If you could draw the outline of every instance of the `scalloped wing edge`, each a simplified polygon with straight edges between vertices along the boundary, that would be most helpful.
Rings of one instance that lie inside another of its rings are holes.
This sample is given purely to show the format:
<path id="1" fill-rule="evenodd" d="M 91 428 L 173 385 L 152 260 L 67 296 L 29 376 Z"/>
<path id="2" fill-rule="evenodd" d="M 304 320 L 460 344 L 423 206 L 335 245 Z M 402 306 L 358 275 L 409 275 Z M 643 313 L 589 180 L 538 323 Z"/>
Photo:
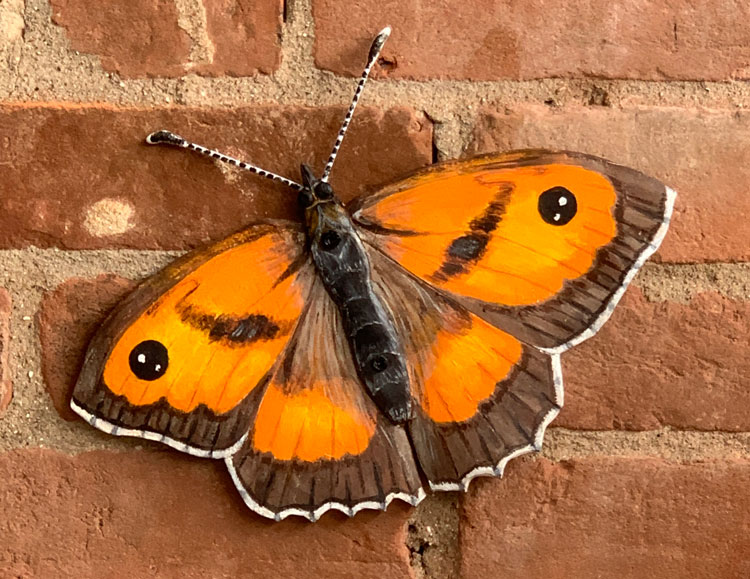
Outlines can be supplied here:
<path id="1" fill-rule="evenodd" d="M 177 450 L 196 457 L 216 459 L 222 459 L 234 455 L 246 440 L 248 434 L 243 435 L 238 441 L 228 448 L 219 450 L 207 450 L 198 448 L 159 433 L 153 431 L 121 427 L 108 421 L 98 417 L 78 405 L 72 398 L 69 407 L 90 425 L 110 435 L 140 438 L 165 444 Z"/>
<path id="2" fill-rule="evenodd" d="M 550 354 L 553 376 L 553 381 L 555 392 L 555 403 L 556 407 L 551 409 L 544 417 L 534 434 L 534 443 L 516 450 L 501 459 L 494 467 L 484 466 L 478 467 L 472 470 L 463 477 L 459 483 L 451 482 L 435 482 L 429 481 L 430 489 L 434 491 L 467 491 L 472 480 L 478 477 L 497 477 L 502 478 L 507 463 L 513 459 L 528 453 L 541 451 L 545 432 L 550 423 L 556 418 L 564 404 L 564 390 L 560 354 Z"/>
<path id="3" fill-rule="evenodd" d="M 398 499 L 412 506 L 418 505 L 426 496 L 424 489 L 420 487 L 416 494 L 401 493 L 389 493 L 383 502 L 371 501 L 365 501 L 349 506 L 336 501 L 327 502 L 312 510 L 294 507 L 275 512 L 259 504 L 247 491 L 239 478 L 230 456 L 224 460 L 233 481 L 247 507 L 257 514 L 278 522 L 290 516 L 295 516 L 303 518 L 311 522 L 317 521 L 322 515 L 330 510 L 337 510 L 351 517 L 363 510 L 377 510 L 384 511 L 393 500 Z"/>

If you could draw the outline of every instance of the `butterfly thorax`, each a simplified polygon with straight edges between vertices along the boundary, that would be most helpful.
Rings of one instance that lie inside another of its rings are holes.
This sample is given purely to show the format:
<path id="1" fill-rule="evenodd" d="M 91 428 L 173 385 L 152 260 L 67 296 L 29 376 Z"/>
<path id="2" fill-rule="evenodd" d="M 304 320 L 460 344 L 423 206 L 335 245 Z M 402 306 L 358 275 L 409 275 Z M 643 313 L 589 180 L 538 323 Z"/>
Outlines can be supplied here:
<path id="1" fill-rule="evenodd" d="M 369 262 L 365 250 L 348 214 L 328 183 L 315 180 L 303 169 L 305 188 L 300 194 L 300 200 L 305 209 L 305 220 L 309 245 L 319 277 L 338 309 L 358 374 L 368 393 L 379 409 L 394 423 L 403 423 L 411 417 L 411 398 L 404 352 L 397 335 L 391 315 L 373 290 Z"/>

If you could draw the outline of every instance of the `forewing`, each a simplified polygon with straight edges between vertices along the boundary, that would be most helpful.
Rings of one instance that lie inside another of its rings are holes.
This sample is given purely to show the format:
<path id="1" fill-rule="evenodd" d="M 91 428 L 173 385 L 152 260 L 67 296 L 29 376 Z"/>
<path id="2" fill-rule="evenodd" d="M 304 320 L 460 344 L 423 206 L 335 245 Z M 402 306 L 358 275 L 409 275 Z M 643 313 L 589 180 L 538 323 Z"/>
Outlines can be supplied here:
<path id="1" fill-rule="evenodd" d="M 329 509 L 339 510 L 351 516 L 364 508 L 384 509 L 395 497 L 415 505 L 424 496 L 414 458 L 403 427 L 396 426 L 378 412 L 359 380 L 346 339 L 339 312 L 319 281 L 295 335 L 282 358 L 269 376 L 249 436 L 237 453 L 226 460 L 234 481 L 247 505 L 261 515 L 278 520 L 294 514 L 314 521 Z"/>
<path id="2" fill-rule="evenodd" d="M 528 343 L 561 351 L 593 334 L 603 323 L 639 267 L 656 250 L 667 230 L 675 193 L 650 177 L 598 158 L 576 153 L 526 151 L 441 164 L 355 203 L 351 208 L 356 222 L 364 229 L 362 237 L 428 284 L 453 295 L 470 310 Z"/>
<path id="3" fill-rule="evenodd" d="M 418 462 L 433 489 L 448 490 L 465 489 L 471 479 L 481 475 L 501 475 L 506 462 L 516 456 L 540 448 L 545 428 L 557 414 L 564 400 L 558 355 L 550 355 L 523 343 L 508 333 L 489 324 L 455 301 L 412 276 L 379 252 L 374 251 L 370 254 L 376 291 L 392 311 L 397 331 L 405 350 L 413 395 L 417 402 L 415 415 L 408 427 Z"/>
<path id="4" fill-rule="evenodd" d="M 125 299 L 101 327 L 91 343 L 70 406 L 94 426 L 112 434 L 137 436 L 160 441 L 183 451 L 202 456 L 220 457 L 233 452 L 246 434 L 253 409 L 251 394 L 269 371 L 294 332 L 314 278 L 314 268 L 306 256 L 303 231 L 295 224 L 275 222 L 255 225 L 207 249 L 190 254 L 147 280 Z"/>

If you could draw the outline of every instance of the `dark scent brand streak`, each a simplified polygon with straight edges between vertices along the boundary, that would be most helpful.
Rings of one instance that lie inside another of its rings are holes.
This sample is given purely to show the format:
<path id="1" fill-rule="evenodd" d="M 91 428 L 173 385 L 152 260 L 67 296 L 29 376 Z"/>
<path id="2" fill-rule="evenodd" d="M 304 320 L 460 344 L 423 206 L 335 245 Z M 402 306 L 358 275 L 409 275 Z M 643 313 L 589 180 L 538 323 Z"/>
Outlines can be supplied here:
<path id="1" fill-rule="evenodd" d="M 322 203 L 309 210 L 317 212 L 315 224 L 309 232 L 313 257 L 321 280 L 340 312 L 343 326 L 359 376 L 377 407 L 394 423 L 403 423 L 411 417 L 411 396 L 403 349 L 397 337 L 393 322 L 380 300 L 373 290 L 370 275 L 370 266 L 363 246 L 353 227 L 348 215 L 335 203 Z"/>
<path id="2" fill-rule="evenodd" d="M 439 283 L 444 282 L 450 278 L 465 273 L 470 269 L 470 265 L 479 261 L 484 254 L 493 232 L 501 221 L 511 197 L 514 186 L 510 183 L 502 183 L 497 193 L 481 215 L 470 222 L 468 232 L 460 237 L 453 240 L 446 251 L 445 259 L 438 270 L 431 277 L 432 281 Z"/>
<path id="3" fill-rule="evenodd" d="M 201 311 L 193 305 L 182 304 L 177 308 L 182 322 L 207 333 L 211 341 L 221 341 L 224 345 L 235 346 L 247 345 L 254 342 L 273 339 L 279 336 L 282 331 L 281 326 L 266 316 L 258 314 L 251 314 L 242 318 L 224 315 L 215 316 Z"/>
<path id="4" fill-rule="evenodd" d="M 275 281 L 272 287 L 275 288 L 281 283 L 293 275 L 297 274 L 304 264 L 308 262 L 309 258 L 307 252 L 301 252 L 299 256 L 291 263 L 289 265 Z"/>
<path id="5" fill-rule="evenodd" d="M 279 333 L 280 327 L 264 315 L 253 314 L 240 319 L 229 316 L 221 316 L 217 317 L 214 324 L 209 333 L 209 338 L 216 341 L 223 340 L 227 340 L 238 343 L 247 343 L 259 340 L 267 340 L 275 338 Z"/>
<path id="6" fill-rule="evenodd" d="M 396 229 L 383 226 L 383 225 L 374 221 L 362 221 L 358 223 L 369 231 L 377 234 L 386 235 L 394 235 L 402 237 L 411 237 L 423 235 L 427 235 L 425 233 L 409 230 Z"/>

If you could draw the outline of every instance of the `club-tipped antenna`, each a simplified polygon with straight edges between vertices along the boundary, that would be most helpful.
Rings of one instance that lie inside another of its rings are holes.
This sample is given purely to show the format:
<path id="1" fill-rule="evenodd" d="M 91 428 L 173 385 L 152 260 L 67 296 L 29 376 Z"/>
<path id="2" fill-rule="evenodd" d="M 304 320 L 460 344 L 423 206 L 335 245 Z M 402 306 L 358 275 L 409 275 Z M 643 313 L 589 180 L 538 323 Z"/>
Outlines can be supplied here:
<path id="1" fill-rule="evenodd" d="M 149 134 L 146 138 L 146 142 L 150 144 L 160 144 L 189 149 L 201 154 L 212 158 L 235 166 L 266 178 L 280 182 L 298 191 L 303 189 L 302 185 L 291 180 L 248 163 L 239 160 L 219 152 L 188 141 L 180 136 L 165 130 L 160 130 Z"/>
<path id="2" fill-rule="evenodd" d="M 373 41 L 368 56 L 368 61 L 358 83 L 354 96 L 338 134 L 322 176 L 320 181 L 327 182 L 338 152 L 354 113 L 372 68 L 378 58 L 384 44 L 391 32 L 390 25 L 381 30 Z"/>

